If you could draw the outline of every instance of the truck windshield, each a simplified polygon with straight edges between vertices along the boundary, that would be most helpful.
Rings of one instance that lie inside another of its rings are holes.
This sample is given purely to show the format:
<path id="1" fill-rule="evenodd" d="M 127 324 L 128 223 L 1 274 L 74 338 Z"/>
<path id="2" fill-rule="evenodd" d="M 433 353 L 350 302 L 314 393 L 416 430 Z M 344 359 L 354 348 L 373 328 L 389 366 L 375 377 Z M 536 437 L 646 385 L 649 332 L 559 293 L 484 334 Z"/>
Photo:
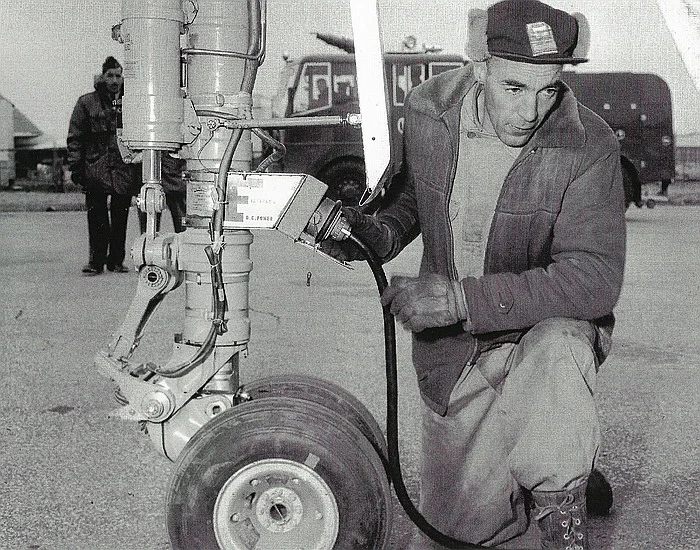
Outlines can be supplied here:
<path id="1" fill-rule="evenodd" d="M 304 115 L 357 100 L 357 96 L 355 68 L 353 63 L 307 62 L 302 67 L 299 76 L 299 80 L 293 95 L 291 115 Z"/>

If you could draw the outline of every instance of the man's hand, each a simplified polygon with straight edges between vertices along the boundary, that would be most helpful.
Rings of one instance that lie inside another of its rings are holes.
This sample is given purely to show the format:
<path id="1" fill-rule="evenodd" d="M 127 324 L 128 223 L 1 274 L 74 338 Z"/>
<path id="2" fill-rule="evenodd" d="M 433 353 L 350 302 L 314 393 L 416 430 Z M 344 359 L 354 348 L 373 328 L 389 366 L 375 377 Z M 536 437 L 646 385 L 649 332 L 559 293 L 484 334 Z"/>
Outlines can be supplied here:
<path id="1" fill-rule="evenodd" d="M 341 212 L 351 227 L 351 233 L 360 239 L 376 253 L 380 258 L 387 255 L 391 249 L 392 243 L 390 230 L 379 221 L 376 217 L 364 214 L 357 207 L 343 207 Z M 350 240 L 336 241 L 328 239 L 320 243 L 320 250 L 340 261 L 351 261 L 365 259 L 358 249 Z"/>
<path id="2" fill-rule="evenodd" d="M 78 170 L 71 172 L 71 181 L 75 184 L 80 186 L 83 187 L 85 186 L 85 181 L 84 174 L 81 170 Z"/>
<path id="3" fill-rule="evenodd" d="M 448 326 L 464 320 L 468 320 L 469 316 L 463 288 L 460 282 L 449 279 L 441 274 L 429 273 L 418 277 L 396 276 L 392 277 L 390 286 L 386 288 L 381 297 L 382 306 L 390 305 L 390 311 L 406 328 L 418 333 L 426 328 Z"/>

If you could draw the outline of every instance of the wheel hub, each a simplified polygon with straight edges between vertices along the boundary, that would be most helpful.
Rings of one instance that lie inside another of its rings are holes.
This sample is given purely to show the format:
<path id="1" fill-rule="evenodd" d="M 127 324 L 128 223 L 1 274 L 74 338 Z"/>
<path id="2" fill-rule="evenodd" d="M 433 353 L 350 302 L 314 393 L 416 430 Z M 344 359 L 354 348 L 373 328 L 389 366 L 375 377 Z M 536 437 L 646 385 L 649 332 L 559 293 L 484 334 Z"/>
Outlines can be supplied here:
<path id="1" fill-rule="evenodd" d="M 267 529 L 272 532 L 279 533 L 287 532 L 295 528 L 301 521 L 304 511 L 302 502 L 296 492 L 285 487 L 274 487 L 265 491 L 258 499 L 256 511 L 258 521 Z"/>
<path id="2" fill-rule="evenodd" d="M 329 487 L 318 473 L 305 464 L 285 459 L 265 459 L 248 464 L 233 474 L 222 487 L 215 502 L 213 517 L 215 536 L 220 547 L 227 550 L 289 550 L 302 548 L 312 550 L 331 550 L 338 535 L 339 524 L 337 503 Z"/>

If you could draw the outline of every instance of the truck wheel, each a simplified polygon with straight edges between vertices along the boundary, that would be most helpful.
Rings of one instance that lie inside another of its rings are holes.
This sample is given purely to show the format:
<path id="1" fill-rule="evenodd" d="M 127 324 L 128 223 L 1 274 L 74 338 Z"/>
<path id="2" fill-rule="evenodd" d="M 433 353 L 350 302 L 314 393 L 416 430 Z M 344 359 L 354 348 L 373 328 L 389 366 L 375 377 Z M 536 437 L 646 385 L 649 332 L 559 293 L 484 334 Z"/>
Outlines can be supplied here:
<path id="1" fill-rule="evenodd" d="M 329 186 L 327 197 L 333 200 L 340 200 L 344 206 L 357 206 L 366 188 L 366 176 L 364 165 L 361 160 L 344 159 L 334 163 L 324 169 L 319 173 L 318 178 Z"/>
<path id="2" fill-rule="evenodd" d="M 191 439 L 179 457 L 167 494 L 166 511 L 169 536 L 173 549 L 278 550 L 383 549 L 387 547 L 390 533 L 392 508 L 388 480 L 381 461 L 370 443 L 360 431 L 333 410 L 310 401 L 286 397 L 270 397 L 237 405 L 206 423 Z"/>
<path id="3" fill-rule="evenodd" d="M 383 433 L 376 420 L 362 402 L 352 394 L 338 385 L 326 380 L 313 376 L 297 374 L 288 375 L 284 374 L 271 376 L 252 381 L 242 386 L 241 390 L 252 400 L 270 397 L 289 397 L 311 401 L 329 408 L 345 418 L 362 433 L 384 460 L 388 455 L 386 441 Z"/>

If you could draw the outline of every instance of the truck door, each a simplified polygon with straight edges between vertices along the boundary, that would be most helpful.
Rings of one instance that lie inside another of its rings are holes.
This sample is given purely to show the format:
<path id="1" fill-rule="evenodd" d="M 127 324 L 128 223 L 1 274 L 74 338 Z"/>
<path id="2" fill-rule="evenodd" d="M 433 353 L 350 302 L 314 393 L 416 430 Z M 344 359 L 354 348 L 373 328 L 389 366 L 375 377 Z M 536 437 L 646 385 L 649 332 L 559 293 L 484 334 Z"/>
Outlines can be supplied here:
<path id="1" fill-rule="evenodd" d="M 411 89 L 424 81 L 426 77 L 426 66 L 422 63 L 417 63 L 411 64 L 410 60 L 393 62 L 390 66 L 391 70 L 391 74 L 387 81 L 391 83 L 389 87 L 390 93 L 390 116 L 392 147 L 392 152 L 395 158 L 401 156 L 403 144 L 403 127 L 404 121 L 403 112 L 403 108 L 406 96 Z"/>

